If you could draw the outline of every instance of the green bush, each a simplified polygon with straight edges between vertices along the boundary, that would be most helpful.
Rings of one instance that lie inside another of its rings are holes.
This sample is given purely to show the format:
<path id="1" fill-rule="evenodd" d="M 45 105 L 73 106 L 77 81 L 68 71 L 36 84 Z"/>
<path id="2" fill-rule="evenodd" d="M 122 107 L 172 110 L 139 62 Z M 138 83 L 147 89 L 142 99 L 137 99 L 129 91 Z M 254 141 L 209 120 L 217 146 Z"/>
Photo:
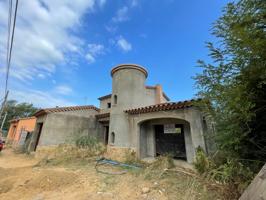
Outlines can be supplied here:
<path id="1" fill-rule="evenodd" d="M 194 163 L 194 165 L 198 172 L 208 179 L 214 180 L 222 184 L 224 184 L 230 186 L 232 190 L 236 190 L 237 193 L 242 193 L 243 191 L 247 186 L 250 182 L 254 175 L 251 170 L 243 165 L 242 163 L 235 159 L 225 155 L 221 154 L 221 152 L 217 152 L 216 154 L 211 157 L 207 157 L 203 150 L 199 147 L 196 152 L 196 159 Z"/>
<path id="2" fill-rule="evenodd" d="M 82 136 L 78 138 L 77 138 L 75 142 L 76 146 L 80 148 L 93 148 L 97 146 L 98 144 L 98 142 L 96 138 L 91 136 Z"/>
<path id="3" fill-rule="evenodd" d="M 196 156 L 194 164 L 195 167 L 200 174 L 206 173 L 210 168 L 211 163 L 209 159 L 206 155 L 202 148 L 200 147 L 199 146 L 196 150 Z"/>

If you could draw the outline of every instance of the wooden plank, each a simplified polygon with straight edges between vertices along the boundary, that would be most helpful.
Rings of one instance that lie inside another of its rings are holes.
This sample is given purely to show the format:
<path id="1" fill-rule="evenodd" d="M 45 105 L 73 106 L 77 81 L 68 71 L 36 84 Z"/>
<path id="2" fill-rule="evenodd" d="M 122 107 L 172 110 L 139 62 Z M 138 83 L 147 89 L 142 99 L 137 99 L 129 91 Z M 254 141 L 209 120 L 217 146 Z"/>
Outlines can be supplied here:
<path id="1" fill-rule="evenodd" d="M 252 182 L 244 192 L 240 198 L 238 199 L 241 200 L 266 200 L 266 163 L 258 174 L 254 179 Z"/>

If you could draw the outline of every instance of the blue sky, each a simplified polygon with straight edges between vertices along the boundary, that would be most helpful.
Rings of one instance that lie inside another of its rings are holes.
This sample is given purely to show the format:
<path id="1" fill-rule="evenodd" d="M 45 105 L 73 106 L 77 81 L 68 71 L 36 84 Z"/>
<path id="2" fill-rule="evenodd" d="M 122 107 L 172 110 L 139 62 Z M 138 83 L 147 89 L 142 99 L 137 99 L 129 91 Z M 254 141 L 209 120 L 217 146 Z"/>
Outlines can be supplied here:
<path id="1" fill-rule="evenodd" d="M 205 41 L 216 41 L 210 33 L 211 24 L 221 15 L 221 11 L 228 1 L 216 0 L 190 0 L 186 1 L 170 0 L 157 1 L 153 0 L 82 0 L 72 1 L 39 0 L 35 1 L 20 1 L 18 12 L 18 17 L 9 87 L 10 91 L 10 98 L 28 102 L 40 107 L 47 107 L 73 105 L 93 104 L 98 106 L 98 97 L 111 93 L 111 82 L 110 71 L 114 65 L 125 63 L 135 63 L 143 66 L 150 72 L 147 81 L 147 85 L 162 84 L 165 93 L 174 101 L 189 99 L 193 98 L 196 92 L 192 77 L 201 69 L 195 68 L 198 58 L 209 62 L 208 51 L 205 46 Z M 7 1 L 0 1 L 0 83 L 1 95 L 3 95 L 5 68 L 5 57 L 7 14 Z"/>

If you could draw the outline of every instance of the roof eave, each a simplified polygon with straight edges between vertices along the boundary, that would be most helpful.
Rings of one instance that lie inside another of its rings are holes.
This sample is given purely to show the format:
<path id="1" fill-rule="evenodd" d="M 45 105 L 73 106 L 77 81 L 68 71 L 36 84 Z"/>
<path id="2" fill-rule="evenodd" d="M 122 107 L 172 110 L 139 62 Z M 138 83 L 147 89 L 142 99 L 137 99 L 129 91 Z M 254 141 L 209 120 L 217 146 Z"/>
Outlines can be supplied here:
<path id="1" fill-rule="evenodd" d="M 108 94 L 110 95 L 106 95 L 98 98 L 98 100 L 102 100 L 106 99 L 111 98 L 112 94 Z"/>

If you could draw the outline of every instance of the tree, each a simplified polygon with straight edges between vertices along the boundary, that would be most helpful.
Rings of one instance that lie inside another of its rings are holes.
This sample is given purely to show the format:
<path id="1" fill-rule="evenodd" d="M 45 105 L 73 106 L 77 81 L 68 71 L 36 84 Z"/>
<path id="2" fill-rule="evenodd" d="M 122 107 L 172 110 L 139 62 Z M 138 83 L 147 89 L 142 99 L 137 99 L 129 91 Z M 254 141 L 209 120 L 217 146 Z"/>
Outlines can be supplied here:
<path id="1" fill-rule="evenodd" d="M 15 118 L 19 118 L 28 117 L 32 116 L 37 110 L 38 109 L 34 107 L 33 104 L 25 103 L 19 103 L 15 100 L 9 100 L 8 102 L 7 100 L 5 111 L 7 112 L 7 116 L 3 127 L 3 130 L 8 130 L 10 124 L 9 121 Z M 1 125 L 2 123 L 2 119 L 0 123 Z"/>
<path id="2" fill-rule="evenodd" d="M 208 42 L 207 46 L 210 52 L 210 55 L 213 60 L 213 64 L 208 64 L 203 61 L 198 61 L 199 65 L 202 69 L 201 73 L 196 75 L 195 80 L 199 91 L 198 95 L 202 98 L 206 99 L 211 103 L 211 107 L 206 106 L 206 110 L 213 118 L 216 124 L 216 139 L 218 147 L 226 156 L 236 158 L 246 166 L 250 167 L 259 166 L 258 163 L 266 162 L 266 22 L 266 4 L 264 0 L 241 0 L 234 3 L 228 3 L 224 10 L 222 15 L 213 25 L 212 33 L 219 41 L 215 44 Z M 255 166 L 253 160 L 257 161 Z"/>

